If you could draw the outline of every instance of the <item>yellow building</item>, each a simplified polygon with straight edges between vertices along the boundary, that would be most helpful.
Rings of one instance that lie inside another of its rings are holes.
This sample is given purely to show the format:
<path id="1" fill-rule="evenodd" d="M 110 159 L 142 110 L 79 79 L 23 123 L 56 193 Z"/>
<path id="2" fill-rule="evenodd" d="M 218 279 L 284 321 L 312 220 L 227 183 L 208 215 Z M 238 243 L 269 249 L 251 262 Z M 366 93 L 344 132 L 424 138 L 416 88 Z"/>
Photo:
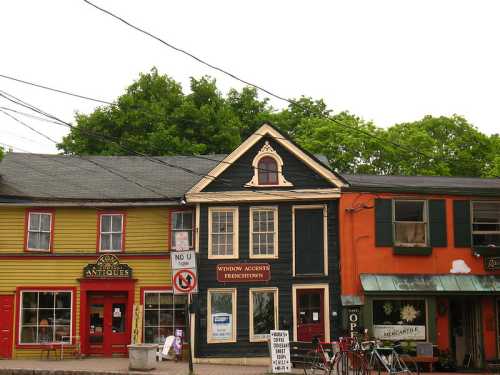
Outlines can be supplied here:
<path id="1" fill-rule="evenodd" d="M 191 248 L 195 246 L 195 208 L 180 204 L 183 194 L 214 166 L 215 161 L 183 157 L 162 158 L 160 163 L 137 157 L 76 157 L 7 153 L 0 166 L 0 358 L 16 358 L 39 357 L 45 349 L 54 348 L 58 355 L 62 342 L 71 347 L 80 346 L 82 354 L 107 356 L 126 355 L 131 339 L 133 305 L 140 305 L 143 318 L 139 325 L 143 342 L 159 343 L 176 329 L 185 329 L 186 305 L 184 296 L 173 296 L 171 288 L 170 251 L 175 245 L 175 232 L 187 232 Z"/>

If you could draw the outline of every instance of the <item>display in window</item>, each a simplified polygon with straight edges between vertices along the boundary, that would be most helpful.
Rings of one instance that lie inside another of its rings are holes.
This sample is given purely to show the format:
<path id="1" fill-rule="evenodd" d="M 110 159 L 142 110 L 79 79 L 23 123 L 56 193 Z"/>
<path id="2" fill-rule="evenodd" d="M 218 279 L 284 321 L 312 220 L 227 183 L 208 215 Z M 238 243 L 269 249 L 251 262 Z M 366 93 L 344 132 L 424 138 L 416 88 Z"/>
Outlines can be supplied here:
<path id="1" fill-rule="evenodd" d="M 186 323 L 186 309 L 187 299 L 186 295 L 174 295 L 170 292 L 145 292 L 144 297 L 144 343 L 154 343 L 163 344 L 168 336 L 173 336 L 176 329 L 185 329 Z"/>
<path id="2" fill-rule="evenodd" d="M 425 201 L 394 201 L 394 224 L 395 244 L 398 246 L 426 246 L 426 222 Z"/>
<path id="3" fill-rule="evenodd" d="M 233 339 L 233 327 L 234 323 L 233 312 L 233 296 L 232 292 L 212 292 L 210 295 L 211 308 L 210 309 L 211 328 L 210 335 L 212 340 L 219 341 L 229 341 Z"/>
<path id="4" fill-rule="evenodd" d="M 373 336 L 379 339 L 386 340 L 426 340 L 426 304 L 424 300 L 375 300 L 373 303 Z"/>
<path id="5" fill-rule="evenodd" d="M 252 310 L 253 328 L 252 337 L 255 339 L 268 339 L 270 331 L 276 329 L 275 320 L 275 291 L 266 290 L 268 291 L 252 291 L 251 295 L 253 311 Z"/>

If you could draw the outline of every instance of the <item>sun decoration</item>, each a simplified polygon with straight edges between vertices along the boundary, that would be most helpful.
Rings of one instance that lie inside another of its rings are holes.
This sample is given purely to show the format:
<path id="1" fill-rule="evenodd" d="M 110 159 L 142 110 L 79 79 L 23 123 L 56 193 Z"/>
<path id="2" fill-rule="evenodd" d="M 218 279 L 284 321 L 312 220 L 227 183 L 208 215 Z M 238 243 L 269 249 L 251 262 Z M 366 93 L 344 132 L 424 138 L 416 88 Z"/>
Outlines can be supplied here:
<path id="1" fill-rule="evenodd" d="M 387 316 L 391 315 L 392 311 L 393 311 L 393 307 L 392 303 L 388 302 L 386 302 L 383 304 L 383 308 L 384 312 Z"/>
<path id="2" fill-rule="evenodd" d="M 414 321 L 418 316 L 421 313 L 415 309 L 414 306 L 407 304 L 401 308 L 400 315 L 402 320 L 403 320 L 410 323 Z"/>

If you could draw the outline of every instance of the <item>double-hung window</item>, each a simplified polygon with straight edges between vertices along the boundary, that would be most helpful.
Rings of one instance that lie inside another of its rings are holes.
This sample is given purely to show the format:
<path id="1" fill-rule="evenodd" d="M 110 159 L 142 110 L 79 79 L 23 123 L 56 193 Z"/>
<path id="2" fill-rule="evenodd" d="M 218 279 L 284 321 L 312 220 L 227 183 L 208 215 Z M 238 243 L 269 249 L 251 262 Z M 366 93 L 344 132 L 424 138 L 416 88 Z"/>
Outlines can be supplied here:
<path id="1" fill-rule="evenodd" d="M 100 223 L 99 226 L 100 230 L 99 243 L 99 250 L 102 252 L 119 252 L 123 251 L 124 239 L 124 215 L 119 213 L 107 214 L 104 213 L 99 215 L 100 219 Z"/>
<path id="2" fill-rule="evenodd" d="M 208 255 L 210 259 L 219 258 L 223 259 L 238 258 L 238 208 L 234 207 L 210 207 L 208 210 L 208 225 L 209 229 L 208 232 L 209 236 L 208 243 Z"/>
<path id="3" fill-rule="evenodd" d="M 405 200 L 395 200 L 393 205 L 394 209 L 393 214 L 394 233 L 395 245 L 398 246 L 426 246 L 428 242 L 427 235 L 427 201 Z"/>
<path id="4" fill-rule="evenodd" d="M 265 341 L 269 338 L 270 331 L 278 329 L 278 288 L 250 288 L 249 293 L 249 305 L 250 327 L 250 342 Z"/>
<path id="5" fill-rule="evenodd" d="M 19 344 L 41 344 L 63 342 L 70 342 L 72 329 L 72 291 L 20 291 L 20 302 Z"/>
<path id="6" fill-rule="evenodd" d="M 154 343 L 163 344 L 166 338 L 175 334 L 175 329 L 182 329 L 185 336 L 186 332 L 186 313 L 187 295 L 175 295 L 168 291 L 144 291 L 144 343 Z"/>
<path id="7" fill-rule="evenodd" d="M 194 215 L 193 211 L 189 210 L 182 211 L 176 211 L 172 212 L 171 217 L 171 243 L 172 249 L 178 249 L 177 238 L 180 241 L 187 237 L 189 249 L 193 249 L 194 229 Z M 183 247 L 180 243 L 179 246 Z"/>
<path id="8" fill-rule="evenodd" d="M 277 207 L 250 207 L 250 258 L 276 258 L 278 255 L 278 211 Z"/>
<path id="9" fill-rule="evenodd" d="M 30 211 L 28 214 L 28 222 L 26 248 L 29 251 L 50 251 L 52 239 L 52 228 L 53 214 L 49 212 L 38 212 Z"/>
<path id="10" fill-rule="evenodd" d="M 484 201 L 482 202 L 472 202 L 472 228 L 473 246 L 500 246 L 500 202 L 488 202 Z"/>
<path id="11" fill-rule="evenodd" d="M 207 299 L 208 303 L 207 310 L 208 314 L 207 335 L 207 343 L 217 343 L 236 342 L 236 335 L 237 319 L 236 315 L 237 297 L 237 293 L 235 288 L 228 289 L 224 289 L 208 289 L 207 294 Z"/>

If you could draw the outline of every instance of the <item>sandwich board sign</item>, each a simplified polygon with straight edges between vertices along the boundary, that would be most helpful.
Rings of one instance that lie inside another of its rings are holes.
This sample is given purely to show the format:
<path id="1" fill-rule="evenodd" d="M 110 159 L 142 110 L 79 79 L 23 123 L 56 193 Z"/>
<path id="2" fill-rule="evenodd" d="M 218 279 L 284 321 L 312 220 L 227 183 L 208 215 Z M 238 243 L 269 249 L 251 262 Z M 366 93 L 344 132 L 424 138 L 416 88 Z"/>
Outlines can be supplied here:
<path id="1" fill-rule="evenodd" d="M 287 330 L 271 330 L 270 332 L 269 345 L 271 357 L 271 373 L 291 373 L 290 345 L 289 340 L 289 334 Z"/>

